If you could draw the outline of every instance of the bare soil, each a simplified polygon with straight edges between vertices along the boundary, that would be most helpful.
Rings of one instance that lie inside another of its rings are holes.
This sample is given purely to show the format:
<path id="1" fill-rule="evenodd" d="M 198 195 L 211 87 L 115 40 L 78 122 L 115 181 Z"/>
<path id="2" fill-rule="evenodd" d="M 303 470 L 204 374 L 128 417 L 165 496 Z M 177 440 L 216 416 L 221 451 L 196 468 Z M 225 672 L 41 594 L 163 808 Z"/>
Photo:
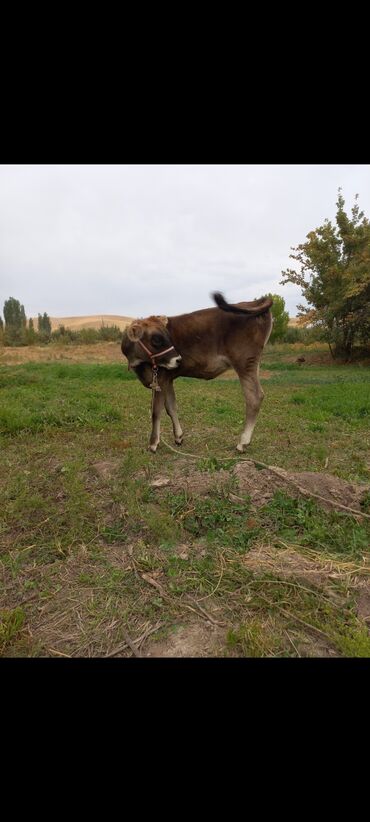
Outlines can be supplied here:
<path id="1" fill-rule="evenodd" d="M 317 504 L 328 510 L 341 510 L 340 505 L 344 505 L 361 513 L 361 501 L 369 490 L 370 486 L 351 483 L 330 474 L 314 472 L 289 472 L 274 466 L 270 468 L 257 468 L 253 461 L 247 459 L 243 462 L 239 462 L 231 471 L 231 475 L 236 478 L 239 491 L 244 495 L 250 496 L 253 505 L 258 508 L 266 504 L 273 496 L 277 490 L 283 490 L 293 497 L 301 496 L 299 487 L 310 494 L 317 495 L 325 499 L 316 499 Z M 174 494 L 184 490 L 191 496 L 200 496 L 207 495 L 210 491 L 223 489 L 230 480 L 230 472 L 222 469 L 218 471 L 206 472 L 193 470 L 188 474 L 183 474 L 183 469 L 179 468 L 171 478 L 164 475 L 158 476 L 151 486 L 159 493 L 163 490 L 171 490 Z M 236 495 L 231 493 L 230 498 L 241 499 Z"/>
<path id="2" fill-rule="evenodd" d="M 147 645 L 145 654 L 142 656 L 151 657 L 185 657 L 189 658 L 200 657 L 215 657 L 224 645 L 225 641 L 225 630 L 209 623 L 205 622 L 196 622 L 189 624 L 176 626 L 166 639 L 157 641 L 153 641 Z"/>
<path id="3" fill-rule="evenodd" d="M 258 469 L 253 462 L 247 460 L 234 467 L 233 472 L 237 479 L 240 490 L 251 497 L 252 502 L 256 507 L 260 507 L 268 502 L 277 490 L 287 491 L 292 497 L 300 496 L 299 487 L 311 493 L 327 499 L 328 503 L 321 500 L 315 501 L 328 510 L 341 510 L 338 503 L 361 512 L 361 501 L 369 489 L 369 486 L 360 486 L 346 481 L 330 474 L 314 472 L 290 472 L 271 466 L 275 470 L 263 469 Z"/>

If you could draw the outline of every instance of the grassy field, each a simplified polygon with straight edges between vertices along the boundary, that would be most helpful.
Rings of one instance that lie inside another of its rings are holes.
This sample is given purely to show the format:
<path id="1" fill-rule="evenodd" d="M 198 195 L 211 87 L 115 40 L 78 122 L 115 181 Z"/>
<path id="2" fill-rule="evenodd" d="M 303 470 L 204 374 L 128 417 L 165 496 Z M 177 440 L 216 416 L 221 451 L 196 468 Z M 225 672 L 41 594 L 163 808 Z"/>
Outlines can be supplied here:
<path id="1" fill-rule="evenodd" d="M 183 448 L 172 452 L 172 429 L 168 417 L 163 417 L 163 441 L 155 457 L 146 450 L 150 429 L 150 395 L 127 369 L 114 342 L 105 357 L 100 346 L 90 346 L 84 362 L 80 350 L 66 362 L 49 353 L 50 361 L 0 365 L 1 510 L 0 515 L 0 654 L 7 656 L 318 656 L 370 656 L 370 587 L 369 518 L 322 507 L 315 499 L 291 494 L 289 485 L 278 489 L 258 508 L 243 490 L 238 470 L 252 471 L 234 451 L 245 413 L 239 382 L 231 376 L 209 382 L 181 379 L 175 385 L 184 437 Z M 265 398 L 247 457 L 294 472 L 317 472 L 317 477 L 347 481 L 360 493 L 363 513 L 370 513 L 369 417 L 370 413 L 370 368 L 362 365 L 334 366 L 318 346 L 303 350 L 307 361 L 301 366 L 294 361 L 302 349 L 295 346 L 269 346 L 262 365 Z"/>

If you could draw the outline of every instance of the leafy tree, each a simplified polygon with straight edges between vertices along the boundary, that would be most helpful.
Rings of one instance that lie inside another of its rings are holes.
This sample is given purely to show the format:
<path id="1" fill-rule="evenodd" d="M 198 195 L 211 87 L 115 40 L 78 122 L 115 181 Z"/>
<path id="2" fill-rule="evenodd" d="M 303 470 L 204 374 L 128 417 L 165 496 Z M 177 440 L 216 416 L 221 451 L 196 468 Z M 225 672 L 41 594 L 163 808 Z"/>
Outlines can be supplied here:
<path id="1" fill-rule="evenodd" d="M 19 301 L 12 297 L 10 297 L 4 304 L 3 311 L 5 323 L 5 340 L 7 344 L 13 345 L 22 344 L 25 342 L 26 318 L 24 307 Z"/>
<path id="2" fill-rule="evenodd" d="M 351 219 L 344 211 L 345 201 L 339 188 L 337 204 L 336 226 L 326 219 L 324 224 L 307 235 L 307 241 L 292 249 L 296 253 L 289 255 L 300 265 L 300 271 L 289 269 L 282 273 L 284 278 L 282 284 L 289 282 L 299 285 L 309 306 L 298 306 L 301 321 L 322 329 L 323 336 L 328 342 L 334 355 L 344 355 L 350 359 L 356 343 L 361 344 L 368 343 L 370 336 L 370 222 L 359 209 L 356 195 Z"/>
<path id="3" fill-rule="evenodd" d="M 304 342 L 304 334 L 303 329 L 296 326 L 289 326 L 286 330 L 283 337 L 283 342 L 290 344 L 294 344 L 298 342 Z"/>
<path id="4" fill-rule="evenodd" d="M 34 323 L 32 318 L 30 318 L 28 323 L 28 327 L 26 336 L 27 344 L 32 345 L 36 343 L 37 337 L 36 332 L 34 328 Z"/>
<path id="5" fill-rule="evenodd" d="M 286 332 L 288 327 L 289 315 L 285 310 L 285 301 L 283 297 L 275 294 L 269 294 L 268 296 L 273 300 L 273 304 L 271 310 L 274 321 L 271 334 L 269 340 L 273 343 L 284 338 Z"/>
<path id="6" fill-rule="evenodd" d="M 49 317 L 45 311 L 43 315 L 38 314 L 38 331 L 41 342 L 46 342 L 50 341 L 51 335 L 51 322 Z"/>
<path id="7" fill-rule="evenodd" d="M 19 301 L 12 297 L 5 301 L 3 311 L 5 322 L 5 324 L 14 328 L 22 329 L 26 323 L 25 311 L 23 305 L 21 305 Z"/>
<path id="8" fill-rule="evenodd" d="M 46 312 L 45 312 L 43 316 L 43 325 L 45 333 L 49 335 L 50 337 L 51 333 L 51 322 L 49 317 Z"/>

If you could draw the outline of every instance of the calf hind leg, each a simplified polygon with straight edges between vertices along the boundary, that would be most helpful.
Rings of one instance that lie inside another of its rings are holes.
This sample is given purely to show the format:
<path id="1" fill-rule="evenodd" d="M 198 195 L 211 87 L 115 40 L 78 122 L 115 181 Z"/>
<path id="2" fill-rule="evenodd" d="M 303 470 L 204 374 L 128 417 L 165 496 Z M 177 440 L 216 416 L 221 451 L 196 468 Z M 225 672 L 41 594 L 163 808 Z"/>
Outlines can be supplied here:
<path id="1" fill-rule="evenodd" d="M 243 392 L 245 397 L 246 405 L 246 418 L 244 430 L 242 432 L 237 448 L 238 451 L 243 452 L 245 447 L 250 444 L 259 411 L 264 397 L 264 393 L 260 384 L 258 374 L 258 368 L 252 371 L 248 371 L 243 373 L 239 371 L 238 374 Z"/>

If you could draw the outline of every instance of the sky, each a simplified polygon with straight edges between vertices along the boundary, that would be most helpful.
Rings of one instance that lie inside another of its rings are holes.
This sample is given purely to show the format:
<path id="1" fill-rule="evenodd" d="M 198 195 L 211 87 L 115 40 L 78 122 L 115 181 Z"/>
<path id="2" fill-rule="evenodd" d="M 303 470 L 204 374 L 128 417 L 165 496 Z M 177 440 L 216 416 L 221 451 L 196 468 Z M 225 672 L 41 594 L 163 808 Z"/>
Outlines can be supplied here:
<path id="1" fill-rule="evenodd" d="M 283 295 L 289 315 L 294 317 L 302 299 L 300 289 L 292 285 L 280 286 L 281 271 L 295 264 L 289 257 L 292 247 L 304 242 L 308 232 L 335 216 L 338 187 L 342 187 L 346 210 L 351 210 L 357 192 L 361 209 L 370 217 L 370 165 L 56 165 L 0 165 L 0 313 L 6 298 L 13 296 L 23 304 L 28 317 L 46 312 L 53 317 L 107 314 L 142 317 L 152 314 L 173 315 L 213 306 L 210 294 L 216 290 L 222 291 L 229 302 L 252 300 L 268 292 Z"/>

